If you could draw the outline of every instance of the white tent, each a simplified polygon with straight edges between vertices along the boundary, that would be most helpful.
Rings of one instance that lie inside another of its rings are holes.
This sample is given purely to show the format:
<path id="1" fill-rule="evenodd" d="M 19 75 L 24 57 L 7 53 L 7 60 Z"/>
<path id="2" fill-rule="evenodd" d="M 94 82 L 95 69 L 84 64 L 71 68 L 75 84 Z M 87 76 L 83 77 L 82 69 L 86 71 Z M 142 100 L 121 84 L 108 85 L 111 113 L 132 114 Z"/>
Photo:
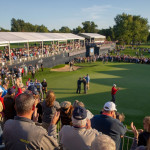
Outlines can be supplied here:
<path id="1" fill-rule="evenodd" d="M 40 41 L 38 42 L 43 41 L 63 41 L 72 40 L 79 39 L 77 40 L 82 40 L 86 39 L 80 36 L 76 35 L 75 35 L 71 33 L 44 33 L 22 32 L 0 32 L 0 44 L 13 43 L 18 43 L 33 42 Z"/>
<path id="2" fill-rule="evenodd" d="M 79 33 L 81 34 L 78 34 L 82 36 L 90 39 L 91 38 L 105 38 L 107 37 L 96 33 Z"/>

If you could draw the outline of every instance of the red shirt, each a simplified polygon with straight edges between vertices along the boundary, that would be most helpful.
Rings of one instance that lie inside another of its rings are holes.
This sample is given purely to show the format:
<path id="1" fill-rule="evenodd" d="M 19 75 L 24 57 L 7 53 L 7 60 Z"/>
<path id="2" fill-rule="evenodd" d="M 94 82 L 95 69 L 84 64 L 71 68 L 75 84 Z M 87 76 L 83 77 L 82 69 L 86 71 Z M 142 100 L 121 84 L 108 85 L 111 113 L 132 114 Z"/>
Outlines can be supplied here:
<path id="1" fill-rule="evenodd" d="M 111 94 L 114 95 L 115 95 L 118 90 L 113 86 L 112 89 Z"/>

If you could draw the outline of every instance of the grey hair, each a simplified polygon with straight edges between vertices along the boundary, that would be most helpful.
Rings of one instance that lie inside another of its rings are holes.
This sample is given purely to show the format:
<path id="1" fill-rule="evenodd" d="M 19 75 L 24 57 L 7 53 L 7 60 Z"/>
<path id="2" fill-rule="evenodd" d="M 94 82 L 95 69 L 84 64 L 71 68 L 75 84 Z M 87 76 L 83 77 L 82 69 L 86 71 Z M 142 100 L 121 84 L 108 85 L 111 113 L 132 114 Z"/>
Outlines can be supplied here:
<path id="1" fill-rule="evenodd" d="M 16 110 L 17 114 L 22 115 L 23 115 L 30 112 L 31 111 L 33 106 L 35 102 L 35 99 L 34 99 L 32 94 L 28 93 L 24 93 L 20 94 L 16 99 L 15 102 Z"/>
<path id="2" fill-rule="evenodd" d="M 81 127 L 79 126 L 85 126 L 87 122 L 87 118 L 86 118 L 82 120 L 78 120 L 72 117 L 72 124 L 75 126 Z"/>
<path id="3" fill-rule="evenodd" d="M 102 134 L 102 135 L 97 136 L 93 142 L 92 142 L 91 146 L 91 150 L 116 150 L 116 146 L 114 141 L 115 140 L 111 139 L 112 138 L 106 135 Z"/>

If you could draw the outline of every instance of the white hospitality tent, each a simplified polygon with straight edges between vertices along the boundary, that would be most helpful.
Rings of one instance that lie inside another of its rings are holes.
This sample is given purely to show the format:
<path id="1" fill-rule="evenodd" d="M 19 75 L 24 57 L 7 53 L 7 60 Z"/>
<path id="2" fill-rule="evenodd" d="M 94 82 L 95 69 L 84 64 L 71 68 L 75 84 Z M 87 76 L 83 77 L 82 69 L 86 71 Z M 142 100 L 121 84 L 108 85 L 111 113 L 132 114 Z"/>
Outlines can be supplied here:
<path id="1" fill-rule="evenodd" d="M 22 43 L 26 42 L 47 41 L 58 41 L 62 40 L 62 41 L 78 39 L 80 40 L 84 40 L 85 38 L 82 37 L 71 33 L 43 33 L 27 32 L 0 32 L 0 44 L 2 44 L 7 43 L 5 44 L 12 43 Z"/>
<path id="2" fill-rule="evenodd" d="M 85 38 L 86 39 L 88 39 L 91 43 L 92 41 L 93 38 L 94 40 L 94 42 L 104 42 L 106 40 L 106 36 L 101 35 L 96 33 L 80 33 L 79 35 Z"/>
<path id="3" fill-rule="evenodd" d="M 67 44 L 67 40 L 73 40 L 73 44 L 74 42 L 74 40 L 80 40 L 78 41 L 83 40 L 84 42 L 84 47 L 85 45 L 85 38 L 71 33 L 44 33 L 28 32 L 0 32 L 0 46 L 8 46 L 9 48 L 9 57 L 11 58 L 10 56 L 10 44 L 13 43 L 27 43 L 28 51 L 28 57 L 29 55 L 29 42 L 42 42 L 42 56 L 43 54 L 43 41 L 52 41 L 54 44 L 54 41 L 58 41 L 59 44 L 59 41 L 66 41 Z M 11 60 L 10 58 L 10 62 Z"/>

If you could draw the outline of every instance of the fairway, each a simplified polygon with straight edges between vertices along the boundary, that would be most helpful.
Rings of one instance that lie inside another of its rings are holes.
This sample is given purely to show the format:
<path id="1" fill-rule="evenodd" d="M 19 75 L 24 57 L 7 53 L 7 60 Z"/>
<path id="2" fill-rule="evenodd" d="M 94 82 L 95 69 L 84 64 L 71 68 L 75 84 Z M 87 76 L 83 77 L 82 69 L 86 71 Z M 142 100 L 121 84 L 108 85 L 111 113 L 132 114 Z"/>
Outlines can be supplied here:
<path id="1" fill-rule="evenodd" d="M 45 78 L 48 84 L 48 90 L 52 90 L 55 92 L 57 101 L 61 102 L 64 101 L 69 101 L 74 102 L 76 99 L 83 102 L 85 104 L 86 108 L 90 110 L 94 114 L 98 114 L 103 107 L 104 103 L 111 100 L 111 96 L 110 92 L 113 84 L 114 83 L 121 88 L 116 95 L 116 99 L 117 109 L 120 113 L 124 113 L 126 118 L 124 124 L 129 126 L 132 120 L 138 128 L 142 128 L 142 121 L 145 116 L 149 115 L 150 109 L 150 87 L 150 66 L 142 64 L 118 63 L 112 63 L 104 64 L 101 62 L 95 62 L 97 63 L 75 64 L 81 67 L 81 68 L 75 71 L 69 72 L 52 72 L 48 67 L 42 72 L 40 71 L 35 77 L 41 81 Z M 78 78 L 86 75 L 88 73 L 91 79 L 90 82 L 90 90 L 87 91 L 87 94 L 83 94 L 83 86 L 82 84 L 81 94 L 76 94 L 77 82 Z M 25 77 L 24 82 L 28 79 Z"/>

